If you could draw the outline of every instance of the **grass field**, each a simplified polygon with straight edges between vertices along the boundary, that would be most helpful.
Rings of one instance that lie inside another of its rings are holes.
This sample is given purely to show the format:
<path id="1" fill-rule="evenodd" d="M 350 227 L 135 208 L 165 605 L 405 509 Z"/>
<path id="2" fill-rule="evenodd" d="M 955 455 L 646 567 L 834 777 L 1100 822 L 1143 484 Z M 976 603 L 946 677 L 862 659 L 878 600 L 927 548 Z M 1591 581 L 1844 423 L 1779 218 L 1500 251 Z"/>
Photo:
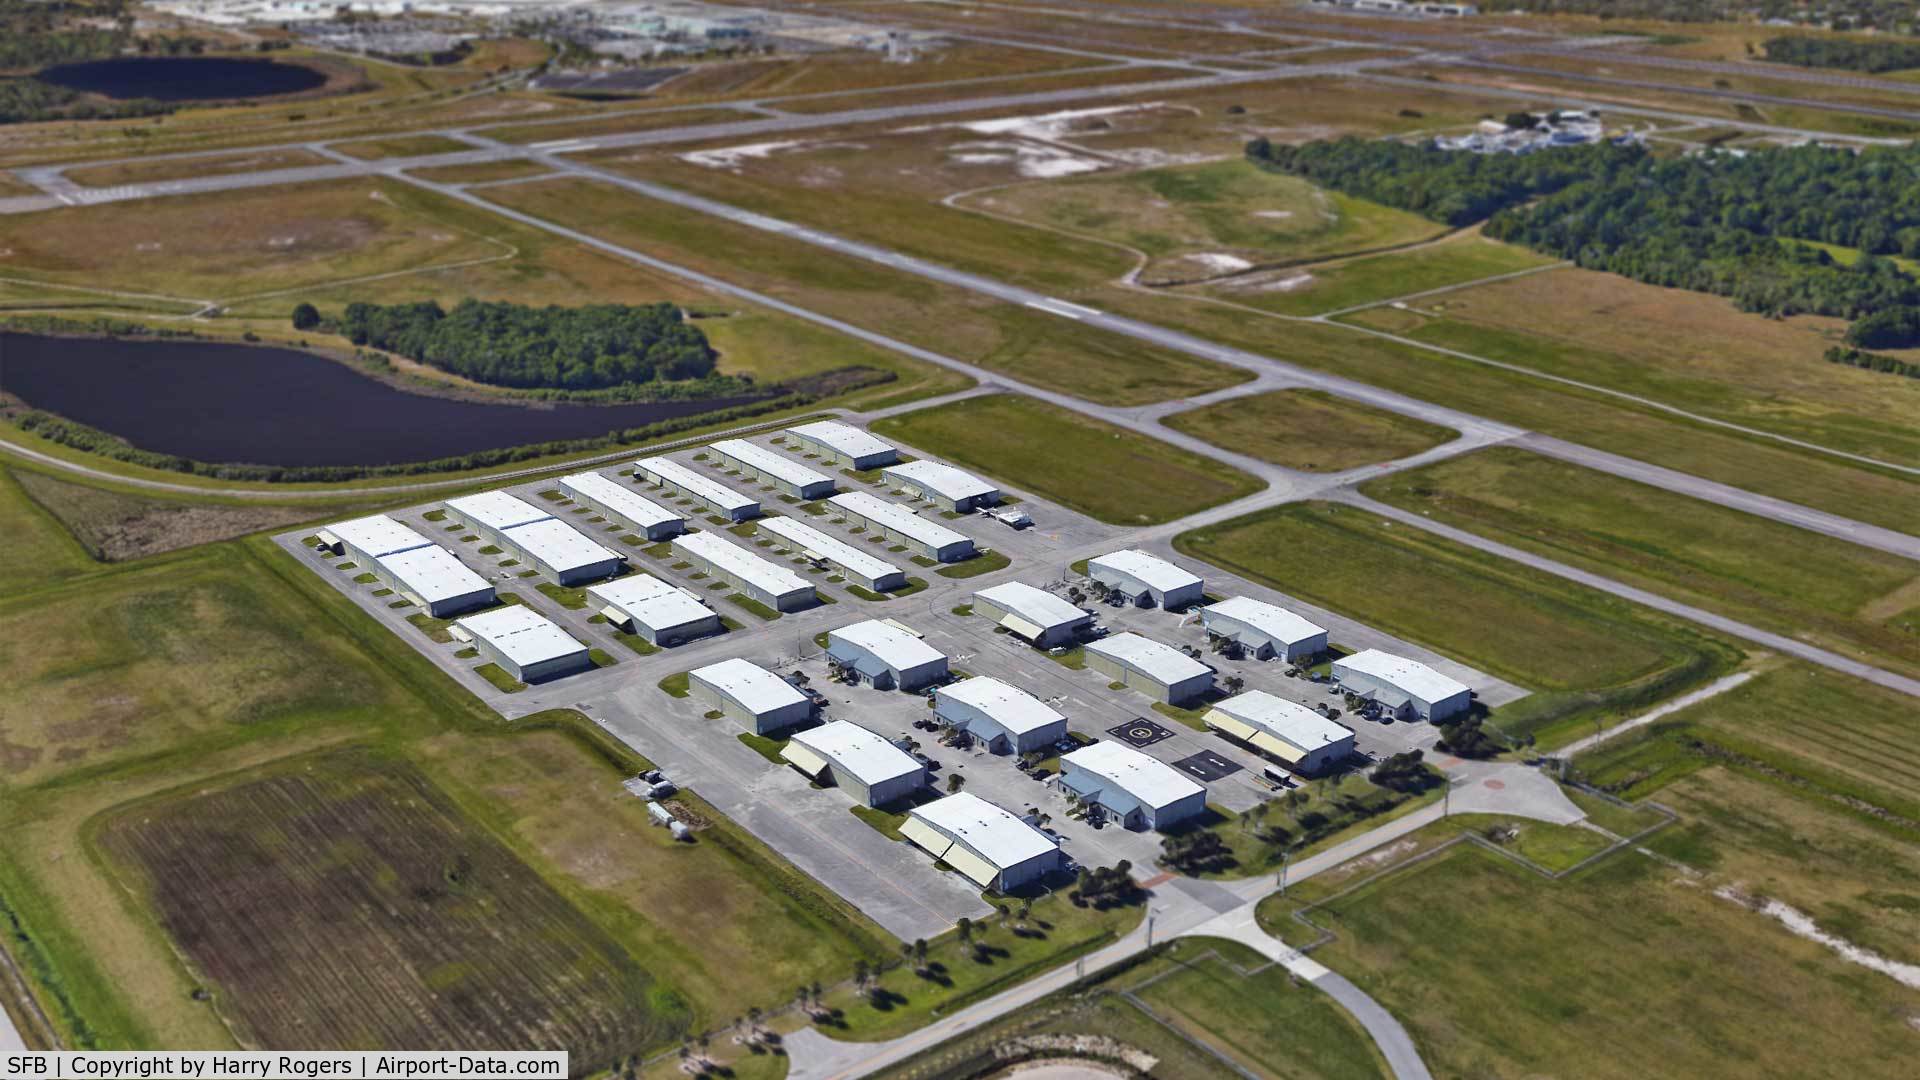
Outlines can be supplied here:
<path id="1" fill-rule="evenodd" d="M 355 502 L 328 504 L 310 501 L 297 505 L 273 505 L 262 500 L 249 503 L 201 500 L 178 496 L 164 498 L 86 484 L 23 468 L 12 475 L 27 495 L 74 536 L 93 558 L 114 563 L 324 517 L 349 516 L 367 504 Z"/>
<path id="2" fill-rule="evenodd" d="M 1149 257 L 1139 279 L 1146 284 L 1190 282 L 1219 276 L 1225 270 L 1299 263 L 1335 255 L 1381 249 L 1432 238 L 1444 228 L 1418 216 L 1326 191 L 1298 178 L 1265 172 L 1240 159 L 1004 188 L 970 198 L 969 204 L 1000 214 L 1123 244 Z"/>
<path id="3" fill-rule="evenodd" d="M 1199 393 L 1246 381 L 1247 372 L 1166 352 L 1026 308 L 993 301 L 709 217 L 674 210 L 604 184 L 569 180 L 509 186 L 489 191 L 489 197 L 504 204 L 775 295 L 871 329 L 1044 386 L 1105 403 L 1138 404 Z"/>
<path id="4" fill-rule="evenodd" d="M 546 166 L 538 162 L 520 159 L 406 170 L 407 175 L 438 183 L 473 183 L 526 177 L 549 171 Z"/>
<path id="5" fill-rule="evenodd" d="M 1492 721 L 1512 735 L 1531 734 L 1547 746 L 1623 716 L 1728 669 L 1740 655 L 1735 649 L 1603 594 L 1528 570 L 1345 506 L 1307 502 L 1268 510 L 1183 534 L 1175 540 L 1176 549 L 1366 622 L 1534 690 L 1534 694 L 1493 712 Z"/>
<path id="6" fill-rule="evenodd" d="M 1496 447 L 1413 471 L 1371 481 L 1362 489 L 1375 498 L 1493 538 L 1852 655 L 1911 673 L 1920 671 L 1920 566 L 1901 558 L 1516 449 Z"/>
<path id="7" fill-rule="evenodd" d="M 96 566 L 88 553 L 61 524 L 25 491 L 12 471 L 0 469 L 0 549 L 7 553 L 0 561 L 0 596 L 55 583 L 67 577 L 87 572 Z"/>
<path id="8" fill-rule="evenodd" d="M 309 150 L 294 148 L 280 148 L 249 152 L 144 161 L 138 159 L 118 163 L 74 168 L 64 173 L 68 179 L 85 186 L 104 187 L 300 167 L 333 164 L 334 160 Z"/>
<path id="9" fill-rule="evenodd" d="M 1232 399 L 1170 415 L 1161 421 L 1168 426 L 1211 443 L 1286 467 L 1311 472 L 1335 472 L 1409 456 L 1458 437 L 1456 431 L 1313 390 L 1289 389 Z"/>
<path id="10" fill-rule="evenodd" d="M 1205 294 L 1285 315 L 1307 316 L 1341 310 L 1546 265 L 1553 261 L 1522 247 L 1484 239 L 1473 229 L 1435 243 L 1371 256 L 1332 260 L 1256 274 L 1205 288 Z"/>
<path id="11" fill-rule="evenodd" d="M 278 1049 L 487 1048 L 563 1044 L 585 1064 L 607 1062 L 629 1047 L 661 1044 L 681 1029 L 687 1018 L 617 943 L 408 765 L 345 751 L 302 760 L 217 790 L 195 790 L 136 804 L 103 823 L 98 842 L 116 859 L 194 969 L 204 977 L 246 1044 Z"/>
<path id="12" fill-rule="evenodd" d="M 878 421 L 871 426 L 877 433 L 896 438 L 926 452 L 943 456 L 1105 522 L 1149 525 L 1172 520 L 1262 489 L 1256 478 L 1190 452 L 1032 398 L 1005 394 L 975 397 Z"/>
<path id="13" fill-rule="evenodd" d="M 460 140 L 438 135 L 427 134 L 335 143 L 328 149 L 364 160 L 378 160 L 457 152 L 472 149 L 471 145 Z"/>

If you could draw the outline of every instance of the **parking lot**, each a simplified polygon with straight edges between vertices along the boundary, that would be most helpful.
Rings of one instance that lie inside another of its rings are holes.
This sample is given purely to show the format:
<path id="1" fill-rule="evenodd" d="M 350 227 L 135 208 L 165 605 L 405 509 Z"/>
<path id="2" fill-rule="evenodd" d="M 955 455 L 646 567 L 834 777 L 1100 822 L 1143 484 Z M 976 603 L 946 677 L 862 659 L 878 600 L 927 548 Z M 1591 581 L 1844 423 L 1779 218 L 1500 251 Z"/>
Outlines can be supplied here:
<path id="1" fill-rule="evenodd" d="M 1011 492 L 1035 524 L 1019 532 L 985 515 L 946 516 L 921 503 L 921 512 L 1011 560 L 1004 568 L 954 579 L 854 530 L 854 525 L 718 468 L 695 447 L 672 456 L 721 483 L 762 499 L 765 513 L 791 516 L 900 566 L 925 588 L 880 602 L 859 598 L 832 570 L 813 566 L 746 527 L 731 527 L 649 485 L 638 493 L 689 516 L 689 527 L 709 531 L 807 577 L 830 602 L 767 621 L 726 600 L 731 590 L 584 508 L 541 496 L 555 487 L 546 480 L 503 489 L 551 512 L 628 558 L 632 570 L 660 577 L 703 597 L 732 627 L 719 635 L 641 656 L 588 606 L 570 607 L 537 587 L 545 579 L 501 554 L 485 555 L 453 517 L 429 521 L 441 504 L 426 503 L 389 515 L 453 551 L 467 566 L 617 662 L 509 693 L 474 672 L 480 661 L 456 656 L 461 644 L 437 642 L 407 619 L 418 611 L 353 580 L 365 568 L 343 571 L 302 542 L 311 530 L 282 534 L 275 541 L 509 719 L 556 707 L 578 709 L 903 939 L 933 936 L 962 916 L 978 917 L 990 910 L 964 878 L 937 871 L 917 848 L 893 841 L 852 814 L 844 793 L 815 789 L 796 771 L 776 766 L 740 741 L 733 721 L 705 719 L 703 706 L 660 690 L 662 677 L 738 656 L 783 673 L 798 670 L 827 698 L 824 719 L 848 719 L 888 738 L 912 737 L 934 765 L 933 782 L 943 792 L 949 775 L 964 776 L 965 789 L 1017 813 L 1033 811 L 1081 866 L 1130 860 L 1142 877 L 1152 874 L 1160 838 L 1074 819 L 1054 780 L 1034 780 L 1009 757 L 945 746 L 913 724 L 932 715 L 925 697 L 832 682 L 816 634 L 868 618 L 892 618 L 912 628 L 966 675 L 993 675 L 1026 690 L 1066 715 L 1073 733 L 1094 739 L 1122 738 L 1207 786 L 1209 803 L 1240 813 L 1277 794 L 1262 758 L 1249 749 L 1153 709 L 1149 699 L 1090 669 L 1076 670 L 964 610 L 976 590 L 1013 579 L 1065 593 L 1076 560 L 1137 543 L 1201 573 L 1211 596 L 1248 595 L 1285 606 L 1329 628 L 1336 646 L 1385 648 L 1429 662 L 1474 687 L 1489 706 L 1513 699 L 1524 691 L 1368 628 L 1174 555 L 1156 537 L 1102 524 L 1025 493 Z M 1309 705 L 1342 703 L 1319 684 L 1286 677 L 1284 661 L 1232 660 L 1210 652 L 1197 618 L 1171 612 L 1094 604 L 1097 622 L 1111 632 L 1131 630 L 1172 645 L 1196 647 L 1222 683 L 1228 678 Z M 1423 723 L 1373 723 L 1344 715 L 1363 754 L 1379 756 L 1433 744 L 1434 731 Z M 808 461 L 852 489 L 906 502 L 882 485 Z M 630 467 L 600 470 L 623 483 L 633 483 Z"/>

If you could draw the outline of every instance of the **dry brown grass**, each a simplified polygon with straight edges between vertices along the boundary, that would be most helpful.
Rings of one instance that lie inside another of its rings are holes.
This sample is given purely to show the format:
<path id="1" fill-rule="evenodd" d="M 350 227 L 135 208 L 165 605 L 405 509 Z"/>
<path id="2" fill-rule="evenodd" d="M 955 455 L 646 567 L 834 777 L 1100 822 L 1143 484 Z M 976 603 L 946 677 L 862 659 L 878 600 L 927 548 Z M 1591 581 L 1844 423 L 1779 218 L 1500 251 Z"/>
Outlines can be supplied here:
<path id="1" fill-rule="evenodd" d="M 101 187 L 253 172 L 332 164 L 332 160 L 305 149 L 289 148 L 230 154 L 147 161 L 138 160 L 72 169 L 65 174 L 69 180 L 88 186 Z"/>
<path id="2" fill-rule="evenodd" d="M 98 560 L 116 562 L 169 552 L 307 520 L 327 514 L 332 509 L 312 506 L 210 505 L 149 498 L 63 481 L 40 473 L 22 470 L 15 474 L 20 486 L 42 507 L 61 521 Z"/>

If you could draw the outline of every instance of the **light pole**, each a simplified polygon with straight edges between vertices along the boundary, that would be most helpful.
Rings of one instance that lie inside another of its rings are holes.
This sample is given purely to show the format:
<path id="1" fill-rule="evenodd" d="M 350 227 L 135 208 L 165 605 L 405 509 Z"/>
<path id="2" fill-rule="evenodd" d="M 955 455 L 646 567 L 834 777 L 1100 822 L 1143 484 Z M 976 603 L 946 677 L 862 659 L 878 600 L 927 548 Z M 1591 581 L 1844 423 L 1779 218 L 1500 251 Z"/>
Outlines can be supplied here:
<path id="1" fill-rule="evenodd" d="M 1297 844 L 1286 848 L 1283 852 L 1283 863 L 1279 886 L 1279 895 L 1284 896 L 1286 891 L 1291 855 Z"/>
<path id="2" fill-rule="evenodd" d="M 1164 911 L 1164 907 L 1160 908 L 1150 908 L 1147 916 L 1146 935 L 1146 946 L 1151 949 L 1153 942 L 1153 932 L 1156 918 L 1158 914 Z"/>

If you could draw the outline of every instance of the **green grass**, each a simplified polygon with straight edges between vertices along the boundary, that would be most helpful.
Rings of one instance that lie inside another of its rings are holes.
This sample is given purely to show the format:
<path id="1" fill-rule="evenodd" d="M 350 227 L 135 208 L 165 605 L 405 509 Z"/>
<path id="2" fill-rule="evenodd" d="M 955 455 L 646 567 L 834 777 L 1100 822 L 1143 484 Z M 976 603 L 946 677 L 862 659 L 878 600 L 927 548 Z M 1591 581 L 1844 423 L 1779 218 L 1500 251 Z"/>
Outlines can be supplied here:
<path id="1" fill-rule="evenodd" d="M 614 636 L 622 645 L 637 654 L 643 656 L 656 654 L 660 651 L 659 647 L 637 634 L 633 634 L 622 631 L 615 631 Z"/>
<path id="2" fill-rule="evenodd" d="M 96 566 L 86 550 L 54 517 L 28 496 L 10 470 L 0 469 L 0 550 L 6 553 L 0 560 L 0 595 L 55 583 L 62 579 L 86 572 Z"/>
<path id="3" fill-rule="evenodd" d="M 681 672 L 666 676 L 657 683 L 659 689 L 671 696 L 678 698 L 686 698 L 690 691 L 690 684 L 689 673 Z"/>
<path id="4" fill-rule="evenodd" d="M 958 563 L 945 565 L 935 572 L 940 576 L 951 579 L 965 579 L 996 571 L 1011 564 L 1010 557 L 999 551 L 984 551 L 967 560 Z"/>
<path id="5" fill-rule="evenodd" d="M 1289 389 L 1232 399 L 1167 416 L 1162 423 L 1207 442 L 1286 467 L 1311 472 L 1337 472 L 1409 456 L 1454 439 L 1459 432 L 1314 390 Z"/>
<path id="6" fill-rule="evenodd" d="M 1172 520 L 1261 490 L 1260 481 L 1238 470 L 1160 441 L 1021 395 L 1002 394 L 977 397 L 876 421 L 871 429 L 990 475 L 1103 521 L 1119 524 L 1153 524 Z"/>
<path id="7" fill-rule="evenodd" d="M 1430 246 L 1313 266 L 1271 276 L 1284 280 L 1305 273 L 1311 278 L 1288 289 L 1262 288 L 1254 281 L 1208 287 L 1208 294 L 1281 314 L 1303 316 L 1348 309 L 1550 264 L 1555 260 L 1523 248 L 1468 235 Z"/>
<path id="8" fill-rule="evenodd" d="M 1354 508 L 1307 502 L 1269 510 L 1183 534 L 1175 540 L 1176 549 L 1437 650 L 1534 690 L 1528 697 L 1495 711 L 1492 720 L 1511 735 L 1532 734 L 1548 745 L 1626 715 L 1729 669 L 1741 655 L 1732 647 L 1610 596 L 1496 559 Z"/>
<path id="9" fill-rule="evenodd" d="M 583 588 L 562 586 L 551 582 L 540 582 L 535 586 L 537 590 L 562 606 L 571 610 L 581 610 L 586 608 L 589 602 Z"/>
<path id="10" fill-rule="evenodd" d="M 527 684 L 520 682 L 496 663 L 489 662 L 475 667 L 474 671 L 497 689 L 507 693 L 517 693 L 526 689 Z"/>
<path id="11" fill-rule="evenodd" d="M 783 766 L 787 764 L 780 756 L 787 744 L 787 740 L 770 738 L 752 733 L 742 732 L 736 736 L 744 744 L 774 765 Z"/>
<path id="12" fill-rule="evenodd" d="M 603 668 L 616 665 L 617 660 L 602 649 L 594 648 L 589 650 L 589 658 L 596 668 Z"/>
<path id="13" fill-rule="evenodd" d="M 1521 450 L 1497 447 L 1371 482 L 1361 489 L 1376 498 L 1495 539 L 1659 593 L 1910 674 L 1920 673 L 1920 566 L 1895 556 Z"/>
<path id="14" fill-rule="evenodd" d="M 736 592 L 728 595 L 727 599 L 762 621 L 773 621 L 782 617 L 782 613 L 755 599 L 740 593 Z"/>
<path id="15" fill-rule="evenodd" d="M 908 814 L 889 812 L 878 808 L 861 805 L 849 807 L 852 814 L 893 841 L 905 841 L 900 829 L 907 819 Z"/>

